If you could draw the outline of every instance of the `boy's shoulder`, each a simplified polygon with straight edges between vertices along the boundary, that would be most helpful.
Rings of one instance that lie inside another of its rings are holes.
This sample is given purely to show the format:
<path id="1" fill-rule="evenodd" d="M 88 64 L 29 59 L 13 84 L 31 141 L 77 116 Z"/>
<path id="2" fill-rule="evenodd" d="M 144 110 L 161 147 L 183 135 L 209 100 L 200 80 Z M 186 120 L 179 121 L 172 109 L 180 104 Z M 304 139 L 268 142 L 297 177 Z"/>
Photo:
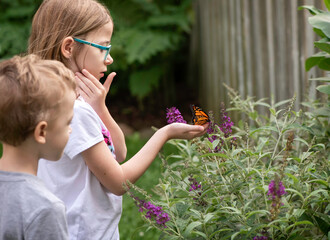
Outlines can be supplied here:
<path id="1" fill-rule="evenodd" d="M 58 236 L 66 236 L 67 232 L 64 203 L 60 200 L 48 190 L 40 179 L 33 175 L 22 173 L 0 171 L 0 192 L 6 193 L 1 196 L 0 207 L 0 239 L 3 239 L 4 235 L 13 236 L 14 239 L 21 239 L 20 236 L 47 236 L 51 235 Z M 47 226 L 52 226 L 54 230 L 50 230 Z"/>
<path id="2" fill-rule="evenodd" d="M 29 174 L 14 172 L 10 172 L 0 171 L 0 192 L 6 192 L 5 196 L 2 197 L 3 203 L 5 199 L 8 205 L 14 205 L 19 204 L 23 208 L 32 208 L 39 209 L 46 208 L 48 209 L 55 205 L 61 204 L 65 205 L 56 196 L 49 191 L 41 180 L 37 177 L 33 175 Z M 29 202 L 29 204 L 25 205 L 24 202 Z"/>

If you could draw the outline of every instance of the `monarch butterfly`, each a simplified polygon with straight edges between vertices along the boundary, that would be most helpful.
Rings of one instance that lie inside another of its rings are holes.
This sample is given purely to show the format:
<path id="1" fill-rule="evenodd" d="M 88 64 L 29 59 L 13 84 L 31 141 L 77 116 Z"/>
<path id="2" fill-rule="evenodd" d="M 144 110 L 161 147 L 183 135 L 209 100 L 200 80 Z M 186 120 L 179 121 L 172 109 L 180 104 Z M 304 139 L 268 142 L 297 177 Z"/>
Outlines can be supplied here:
<path id="1" fill-rule="evenodd" d="M 203 111 L 202 109 L 197 106 L 193 105 L 190 105 L 191 110 L 193 115 L 192 122 L 195 125 L 203 125 L 208 122 L 210 122 L 210 120 L 208 114 Z"/>

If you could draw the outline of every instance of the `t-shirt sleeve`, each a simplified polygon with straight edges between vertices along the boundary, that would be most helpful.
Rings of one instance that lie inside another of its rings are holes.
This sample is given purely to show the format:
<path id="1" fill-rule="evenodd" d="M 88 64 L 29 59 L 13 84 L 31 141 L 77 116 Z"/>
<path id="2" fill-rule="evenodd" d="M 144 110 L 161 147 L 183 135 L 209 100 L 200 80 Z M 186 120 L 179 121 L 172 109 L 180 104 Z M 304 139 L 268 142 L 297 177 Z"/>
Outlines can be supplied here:
<path id="1" fill-rule="evenodd" d="M 100 120 L 98 116 L 91 106 L 86 103 L 82 101 L 76 100 L 74 107 L 74 114 L 71 125 L 72 131 L 70 135 L 69 140 L 65 148 L 64 152 L 71 158 L 75 157 L 78 154 L 86 150 L 96 144 L 104 140 L 102 133 L 100 124 Z"/>
<path id="2" fill-rule="evenodd" d="M 41 210 L 32 220 L 25 230 L 25 236 L 27 240 L 68 240 L 69 238 L 64 203 L 57 203 L 50 207 L 46 207 Z"/>

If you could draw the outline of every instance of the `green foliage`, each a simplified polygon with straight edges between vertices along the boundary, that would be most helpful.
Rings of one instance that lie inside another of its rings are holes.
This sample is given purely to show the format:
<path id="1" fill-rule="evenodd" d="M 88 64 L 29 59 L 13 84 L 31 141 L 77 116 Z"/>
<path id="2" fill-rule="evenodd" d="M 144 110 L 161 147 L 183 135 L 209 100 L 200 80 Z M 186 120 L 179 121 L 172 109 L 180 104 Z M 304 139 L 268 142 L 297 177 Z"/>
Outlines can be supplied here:
<path id="1" fill-rule="evenodd" d="M 267 236 L 271 239 L 327 239 L 330 228 L 330 194 L 330 158 L 329 154 L 330 146 L 330 108 L 329 103 L 314 102 L 304 103 L 312 111 L 293 111 L 294 99 L 270 105 L 262 100 L 255 101 L 251 98 L 243 99 L 233 90 L 229 89 L 233 107 L 229 111 L 238 111 L 249 118 L 249 125 L 241 121 L 234 127 L 236 133 L 226 138 L 221 130 L 202 138 L 189 141 L 176 140 L 171 142 L 180 153 L 163 156 L 163 176 L 159 183 L 154 190 L 157 196 L 153 201 L 155 205 L 162 206 L 172 219 L 167 224 L 167 228 L 162 229 L 162 239 L 251 239 L 256 236 Z M 280 179 L 286 189 L 286 193 L 275 201 L 270 199 L 268 194 L 270 181 Z M 269 114 L 261 116 L 256 109 L 258 105 L 268 106 Z M 201 188 L 191 191 L 191 178 L 196 179 Z M 215 136 L 220 140 L 210 143 L 211 136 Z M 153 222 L 147 221 L 150 226 L 160 228 Z M 215 151 L 220 142 L 222 151 Z"/>
<path id="2" fill-rule="evenodd" d="M 192 0 L 176 1 L 178 0 L 163 1 L 133 0 L 119 0 L 115 1 L 100 0 L 110 9 L 115 25 L 112 41 L 113 47 L 111 51 L 114 62 L 108 70 L 118 72 L 121 79 L 120 88 L 129 89 L 132 95 L 138 98 L 142 107 L 142 100 L 148 96 L 153 91 L 160 91 L 162 81 L 169 85 L 174 86 L 175 78 L 175 65 L 187 63 L 188 55 L 187 47 L 193 18 L 192 5 Z M 14 55 L 26 52 L 32 19 L 36 11 L 42 0 L 0 0 L 0 7 L 1 11 L 0 18 L 0 35 L 2 36 L 0 44 L 0 59 L 10 58 Z M 173 95 L 173 88 L 169 87 L 161 90 L 167 95 Z"/>
<path id="3" fill-rule="evenodd" d="M 326 71 L 330 71 L 330 13 L 318 9 L 313 6 L 303 6 L 298 9 L 307 9 L 314 15 L 311 17 L 309 17 L 309 22 L 312 26 L 314 30 L 321 38 L 321 40 L 313 42 L 315 46 L 322 51 L 312 56 L 306 60 L 305 67 L 306 71 L 309 71 L 312 67 L 317 66 L 321 69 Z M 321 86 L 316 89 L 323 93 L 329 94 L 330 90 L 330 84 L 326 84 Z M 330 9 L 330 0 L 323 0 L 328 10 Z M 322 79 L 323 81 L 330 82 L 330 76 Z"/>
<path id="4" fill-rule="evenodd" d="M 120 235 L 121 239 L 142 240 L 154 240 L 159 238 L 161 232 L 157 229 L 151 228 L 144 223 L 143 219 L 137 217 L 137 211 L 136 206 L 133 200 L 126 194 L 123 197 L 123 211 L 119 226 Z M 161 161 L 158 156 L 148 169 L 146 173 L 140 178 L 136 184 L 136 186 L 140 187 L 148 191 L 152 191 L 152 189 L 158 182 L 159 177 L 161 174 Z M 146 143 L 147 139 L 142 139 L 138 133 L 133 134 L 133 135 L 126 137 L 127 152 L 127 159 L 129 159 L 137 153 L 143 146 Z M 171 144 L 165 144 L 163 151 L 167 154 L 175 152 L 177 151 Z"/>
<path id="5" fill-rule="evenodd" d="M 26 52 L 28 39 L 29 35 L 32 18 L 35 11 L 39 5 L 41 1 L 29 0 L 1 0 L 0 5 L 1 12 L 0 17 L 0 33 L 1 37 L 0 48 L 0 59 L 4 59 L 12 57 L 14 55 Z"/>
<path id="6" fill-rule="evenodd" d="M 115 61 L 111 67 L 111 71 L 121 71 L 121 75 L 125 75 L 129 81 L 128 86 L 132 95 L 136 96 L 140 102 L 154 90 L 159 90 L 161 81 L 165 81 L 170 85 L 174 83 L 174 77 L 175 65 L 179 62 L 184 63 L 188 57 L 188 52 L 183 52 L 183 50 L 188 44 L 189 35 L 192 22 L 192 0 L 176 1 L 177 0 L 165 1 L 127 0 L 122 1 L 104 1 L 110 10 L 114 20 L 115 28 L 112 40 L 113 48 L 111 53 Z M 162 89 L 167 95 L 170 88 Z"/>

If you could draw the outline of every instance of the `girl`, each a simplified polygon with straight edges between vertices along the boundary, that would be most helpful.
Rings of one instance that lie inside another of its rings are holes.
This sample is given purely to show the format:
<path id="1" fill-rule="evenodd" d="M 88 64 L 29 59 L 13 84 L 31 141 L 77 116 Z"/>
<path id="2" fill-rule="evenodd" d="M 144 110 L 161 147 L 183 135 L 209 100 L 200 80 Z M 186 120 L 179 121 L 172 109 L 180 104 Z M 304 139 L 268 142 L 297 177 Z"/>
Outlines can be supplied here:
<path id="1" fill-rule="evenodd" d="M 205 134 L 207 126 L 196 126 L 178 123 L 168 125 L 158 130 L 135 156 L 121 165 L 117 162 L 122 162 L 126 156 L 126 147 L 123 133 L 107 109 L 105 102 L 105 97 L 116 73 L 110 73 L 103 86 L 99 81 L 113 60 L 109 53 L 111 47 L 110 42 L 113 30 L 113 23 L 109 11 L 102 5 L 95 0 L 45 0 L 34 16 L 29 44 L 29 52 L 37 54 L 46 59 L 55 59 L 62 62 L 75 73 L 78 86 L 79 97 L 75 102 L 72 125 L 72 133 L 66 146 L 63 157 L 57 162 L 40 161 L 38 172 L 38 176 L 42 178 L 53 193 L 65 202 L 67 210 L 68 226 L 71 239 L 119 239 L 118 225 L 121 214 L 121 195 L 125 193 L 122 185 L 128 180 L 134 183 L 145 172 L 167 140 L 175 138 L 190 139 Z"/>

